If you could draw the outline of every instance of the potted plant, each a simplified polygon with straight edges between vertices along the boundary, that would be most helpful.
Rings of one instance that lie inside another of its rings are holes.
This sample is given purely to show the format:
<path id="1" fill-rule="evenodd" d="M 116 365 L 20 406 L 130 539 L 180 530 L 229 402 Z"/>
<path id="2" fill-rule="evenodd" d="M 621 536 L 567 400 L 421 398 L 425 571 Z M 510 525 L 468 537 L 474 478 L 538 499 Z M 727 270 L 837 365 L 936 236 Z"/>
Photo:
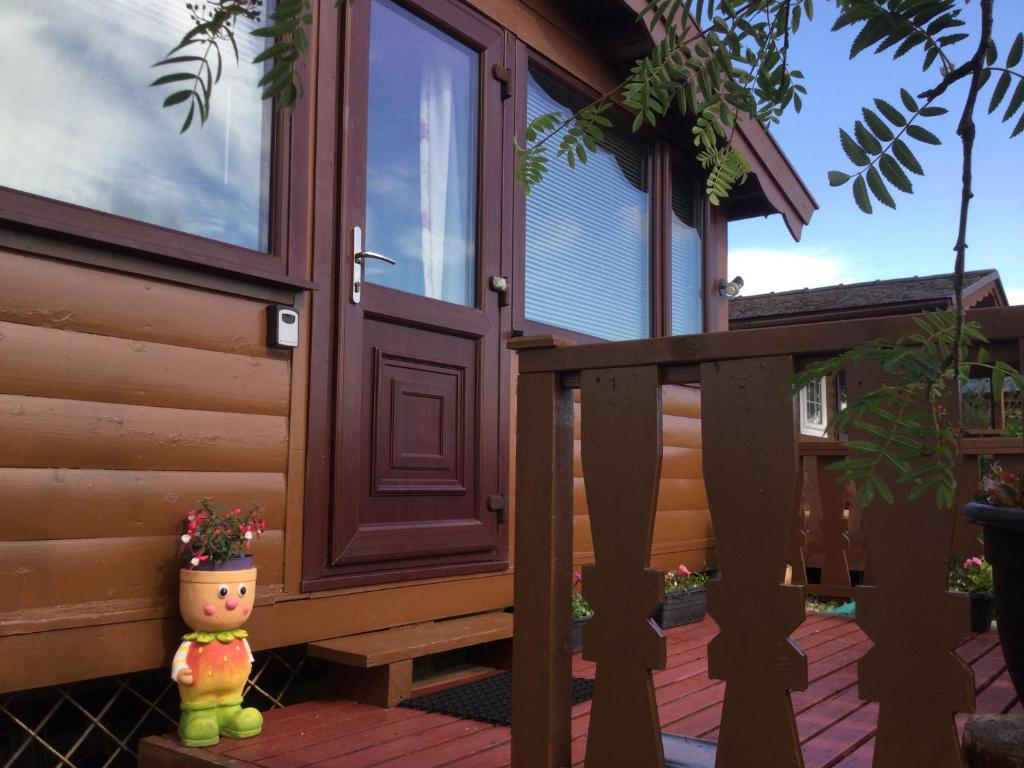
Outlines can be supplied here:
<path id="1" fill-rule="evenodd" d="M 983 527 L 986 559 L 992 564 L 996 619 L 1001 646 L 1018 698 L 1024 699 L 1024 470 L 1016 472 L 1005 472 L 997 465 L 992 465 L 983 477 L 974 502 L 966 505 L 967 518 Z"/>
<path id="2" fill-rule="evenodd" d="M 571 594 L 571 614 L 572 622 L 571 629 L 570 650 L 571 654 L 579 653 L 582 648 L 582 635 L 583 627 L 593 615 L 593 611 L 583 596 L 581 589 L 582 575 L 577 570 L 574 574 L 573 590 Z"/>
<path id="3" fill-rule="evenodd" d="M 706 584 L 708 577 L 706 573 L 695 573 L 690 571 L 686 565 L 682 564 L 676 570 L 665 573 L 665 590 L 663 603 L 655 613 L 655 621 L 664 629 L 701 621 L 706 614 Z"/>
<path id="4" fill-rule="evenodd" d="M 240 507 L 229 511 L 205 497 L 187 514 L 179 551 L 184 566 L 180 572 L 180 613 L 191 631 L 184 635 L 172 662 L 171 677 L 178 684 L 181 703 L 179 733 L 183 746 L 206 747 L 217 743 L 221 735 L 233 738 L 248 738 L 262 731 L 262 715 L 256 708 L 242 708 L 242 692 L 251 672 L 252 657 L 246 631 L 241 628 L 251 614 L 254 602 L 257 570 L 253 565 L 250 549 L 253 539 L 261 534 L 266 526 L 258 504 L 245 513 Z"/>
<path id="5" fill-rule="evenodd" d="M 991 565 L 983 558 L 971 557 L 959 565 L 954 564 L 950 569 L 949 586 L 951 590 L 965 592 L 969 594 L 971 617 L 971 630 L 977 633 L 990 631 L 994 613 L 993 580 Z"/>

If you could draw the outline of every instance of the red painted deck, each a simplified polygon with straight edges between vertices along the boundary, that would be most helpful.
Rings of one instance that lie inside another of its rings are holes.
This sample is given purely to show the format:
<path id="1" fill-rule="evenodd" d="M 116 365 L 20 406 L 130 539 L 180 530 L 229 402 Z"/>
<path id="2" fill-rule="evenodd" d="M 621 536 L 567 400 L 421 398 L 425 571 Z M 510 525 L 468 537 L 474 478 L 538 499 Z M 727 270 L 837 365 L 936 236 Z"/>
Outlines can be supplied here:
<path id="1" fill-rule="evenodd" d="M 464 768 L 498 768 L 510 764 L 509 729 L 406 709 L 384 710 L 344 701 L 319 701 L 267 712 L 264 734 L 246 741 L 225 740 L 210 750 L 196 750 L 190 764 L 266 768 L 297 768 L 302 765 L 338 768 L 457 766 Z M 850 619 L 812 615 L 793 635 L 808 657 L 808 690 L 794 693 L 792 698 L 807 768 L 867 768 L 871 761 L 877 706 L 860 700 L 856 691 L 856 663 L 870 645 L 862 631 Z M 715 740 L 721 714 L 723 684 L 707 678 L 706 645 L 717 629 L 709 618 L 702 623 L 668 630 L 668 669 L 654 672 L 662 728 L 669 732 Z M 995 632 L 971 637 L 958 652 L 976 671 L 978 713 L 1024 712 L 1014 696 Z M 573 765 L 583 764 L 590 704 L 573 707 Z M 594 665 L 576 656 L 572 673 L 582 677 L 593 677 Z"/>

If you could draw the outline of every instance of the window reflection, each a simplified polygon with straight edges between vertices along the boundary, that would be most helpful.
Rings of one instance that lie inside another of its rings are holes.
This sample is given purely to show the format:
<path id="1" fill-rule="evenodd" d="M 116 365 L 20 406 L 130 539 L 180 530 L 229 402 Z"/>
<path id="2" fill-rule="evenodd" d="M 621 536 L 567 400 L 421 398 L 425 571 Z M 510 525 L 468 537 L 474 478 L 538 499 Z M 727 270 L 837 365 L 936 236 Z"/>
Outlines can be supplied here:
<path id="1" fill-rule="evenodd" d="M 212 115 L 206 125 L 178 135 L 184 112 L 160 107 L 170 89 L 150 88 L 148 83 L 171 68 L 151 69 L 192 25 L 184 3 L 159 0 L 57 0 L 24 2 L 4 0 L 0 3 L 0 89 L 5 105 L 0 111 L 0 185 L 14 189 L 257 250 L 268 249 L 268 230 L 271 112 L 256 84 L 262 68 L 248 64 L 264 44 L 247 33 L 257 22 L 240 22 L 236 31 L 242 65 L 236 66 L 227 45 L 223 74 L 214 91 Z"/>
<path id="2" fill-rule="evenodd" d="M 649 148 L 627 133 L 609 129 L 598 151 L 574 169 L 567 168 L 562 158 L 553 158 L 543 181 L 532 189 L 526 200 L 526 260 L 525 311 L 528 319 L 614 341 L 650 336 L 650 247 Z M 527 120 L 555 110 L 566 114 L 579 105 L 573 96 L 539 73 L 530 71 L 527 96 Z"/>
<path id="3" fill-rule="evenodd" d="M 366 247 L 395 259 L 396 265 L 368 262 L 365 276 L 371 282 L 436 299 L 468 305 L 475 305 L 478 54 L 389 0 L 373 0 L 371 7 L 367 160 Z"/>
<path id="4" fill-rule="evenodd" d="M 703 276 L 701 238 L 698 228 L 698 218 L 695 183 L 691 176 L 678 167 L 674 167 L 672 173 L 671 256 L 671 333 L 675 335 L 699 333 L 703 331 L 703 313 L 702 290 Z"/>

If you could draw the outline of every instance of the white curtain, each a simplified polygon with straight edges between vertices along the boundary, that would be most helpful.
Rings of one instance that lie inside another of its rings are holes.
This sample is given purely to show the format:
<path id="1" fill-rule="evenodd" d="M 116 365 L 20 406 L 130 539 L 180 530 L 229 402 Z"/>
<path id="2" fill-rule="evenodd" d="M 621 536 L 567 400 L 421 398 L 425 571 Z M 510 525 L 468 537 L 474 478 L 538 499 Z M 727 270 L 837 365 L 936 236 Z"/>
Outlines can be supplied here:
<path id="1" fill-rule="evenodd" d="M 454 139 L 453 132 L 454 117 L 451 68 L 437 61 L 423 72 L 420 89 L 420 185 L 421 247 L 425 296 L 442 300 L 445 256 L 445 232 L 447 216 L 450 153 Z"/>

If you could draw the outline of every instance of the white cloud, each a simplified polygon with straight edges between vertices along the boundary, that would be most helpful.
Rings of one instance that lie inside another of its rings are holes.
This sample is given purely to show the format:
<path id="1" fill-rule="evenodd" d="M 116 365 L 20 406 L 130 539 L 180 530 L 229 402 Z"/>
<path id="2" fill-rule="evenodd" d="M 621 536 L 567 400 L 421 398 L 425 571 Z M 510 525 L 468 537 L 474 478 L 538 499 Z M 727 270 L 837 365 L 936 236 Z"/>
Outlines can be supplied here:
<path id="1" fill-rule="evenodd" d="M 750 295 L 863 281 L 871 278 L 856 274 L 854 267 L 849 259 L 842 255 L 809 250 L 799 252 L 784 250 L 743 249 L 729 252 L 729 278 L 739 274 L 744 280 L 743 295 Z"/>
<path id="2" fill-rule="evenodd" d="M 1007 288 L 1006 291 L 1007 297 L 1011 305 L 1024 305 L 1024 287 L 1020 288 Z"/>

